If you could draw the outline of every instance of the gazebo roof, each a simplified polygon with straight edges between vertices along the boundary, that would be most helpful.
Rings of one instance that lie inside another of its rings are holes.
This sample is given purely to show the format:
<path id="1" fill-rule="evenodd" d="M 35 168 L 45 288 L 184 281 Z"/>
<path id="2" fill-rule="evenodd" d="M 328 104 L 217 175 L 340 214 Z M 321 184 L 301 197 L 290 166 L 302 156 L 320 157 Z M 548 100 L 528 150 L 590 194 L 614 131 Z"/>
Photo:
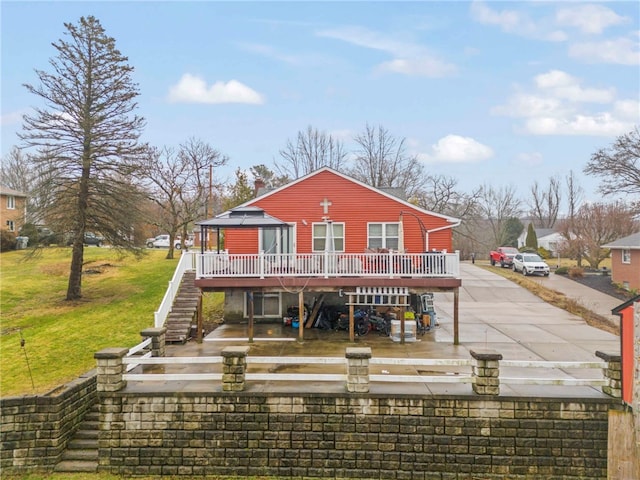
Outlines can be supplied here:
<path id="1" fill-rule="evenodd" d="M 264 210 L 258 207 L 252 206 L 244 206 L 235 208 L 222 213 L 211 219 L 198 222 L 195 223 L 201 227 L 218 229 L 223 228 L 277 228 L 287 226 L 287 223 L 270 215 L 266 214 Z"/>

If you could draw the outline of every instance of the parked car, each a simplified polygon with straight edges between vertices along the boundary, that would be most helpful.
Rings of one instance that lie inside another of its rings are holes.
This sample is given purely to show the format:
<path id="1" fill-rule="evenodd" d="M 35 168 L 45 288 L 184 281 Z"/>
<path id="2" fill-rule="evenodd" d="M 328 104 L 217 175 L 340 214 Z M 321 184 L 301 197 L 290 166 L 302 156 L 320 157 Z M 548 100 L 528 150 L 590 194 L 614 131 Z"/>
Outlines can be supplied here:
<path id="1" fill-rule="evenodd" d="M 513 264 L 513 260 L 514 256 L 519 252 L 515 247 L 502 246 L 504 247 L 499 247 L 495 250 L 490 252 L 490 262 L 493 267 L 498 263 L 499 263 L 501 267 L 511 267 Z"/>
<path id="2" fill-rule="evenodd" d="M 532 253 L 517 253 L 513 259 L 513 270 L 517 272 L 522 272 L 524 276 L 538 274 L 546 276 L 549 276 L 550 272 L 550 267 L 538 254 Z"/>
<path id="3" fill-rule="evenodd" d="M 162 234 L 152 238 L 146 239 L 146 244 L 147 248 L 168 248 L 169 244 L 170 236 L 167 234 Z M 174 240 L 174 249 L 182 249 L 182 243 L 180 237 L 176 237 Z M 193 240 L 189 238 L 185 243 L 187 247 L 193 246 Z"/>
<path id="4" fill-rule="evenodd" d="M 104 243 L 104 237 L 94 234 L 96 233 L 90 232 L 85 232 L 84 237 L 84 244 L 89 245 L 95 245 L 99 247 Z"/>
<path id="5" fill-rule="evenodd" d="M 83 244 L 88 245 L 94 245 L 98 247 L 102 246 L 104 242 L 104 237 L 103 237 L 92 232 L 85 232 Z M 73 236 L 70 236 L 66 242 L 68 246 L 72 245 L 74 241 Z"/>

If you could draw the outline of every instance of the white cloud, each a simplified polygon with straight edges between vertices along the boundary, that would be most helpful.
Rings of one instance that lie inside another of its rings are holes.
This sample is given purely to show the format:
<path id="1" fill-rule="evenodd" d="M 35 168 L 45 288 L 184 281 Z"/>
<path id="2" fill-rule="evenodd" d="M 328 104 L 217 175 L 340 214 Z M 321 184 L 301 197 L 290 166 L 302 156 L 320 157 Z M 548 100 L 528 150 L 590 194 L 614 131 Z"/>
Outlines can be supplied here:
<path id="1" fill-rule="evenodd" d="M 616 100 L 614 88 L 603 89 L 584 87 L 579 79 L 559 70 L 554 70 L 533 77 L 533 91 L 525 92 L 520 88 L 509 98 L 506 104 L 494 107 L 491 112 L 498 115 L 524 119 L 522 127 L 526 133 L 537 135 L 585 135 L 606 136 L 617 135 L 629 130 L 638 119 L 638 102 L 634 100 Z M 593 104 L 601 104 L 597 111 L 593 108 Z"/>
<path id="2" fill-rule="evenodd" d="M 187 73 L 184 74 L 176 85 L 170 87 L 168 97 L 169 101 L 177 103 L 199 103 L 212 104 L 235 103 L 258 104 L 264 103 L 264 97 L 249 87 L 235 80 L 231 80 L 227 82 L 217 82 L 208 87 L 206 83 L 202 78 Z"/>
<path id="3" fill-rule="evenodd" d="M 377 66 L 377 71 L 398 73 L 408 75 L 436 78 L 448 76 L 456 73 L 458 67 L 439 58 L 422 45 L 416 43 L 400 41 L 392 37 L 360 27 L 346 27 L 316 32 L 318 36 L 340 40 L 361 47 L 381 51 L 389 54 L 395 58 Z"/>
<path id="4" fill-rule="evenodd" d="M 475 1 L 471 3 L 470 11 L 472 19 L 482 24 L 498 26 L 505 32 L 514 34 L 525 37 L 548 41 L 559 42 L 567 40 L 567 35 L 564 31 L 551 29 L 551 22 L 545 19 L 537 21 L 532 20 L 529 16 L 522 12 L 514 10 L 494 10 L 481 1 Z"/>
<path id="5" fill-rule="evenodd" d="M 418 158 L 427 163 L 473 163 L 482 161 L 493 157 L 494 153 L 491 148 L 479 142 L 472 138 L 450 134 L 440 139 L 436 144 L 431 146 L 431 151 L 428 153 L 419 154 Z"/>
<path id="6" fill-rule="evenodd" d="M 385 71 L 413 76 L 421 76 L 434 78 L 447 76 L 455 73 L 456 69 L 451 65 L 445 64 L 438 60 L 428 57 L 422 57 L 420 58 L 399 58 L 388 62 L 384 62 L 377 67 L 379 71 Z"/>
<path id="7" fill-rule="evenodd" d="M 604 89 L 584 88 L 579 85 L 580 80 L 564 72 L 557 70 L 553 70 L 544 74 L 537 75 L 534 80 L 535 84 L 541 89 L 549 92 L 555 97 L 559 99 L 564 99 L 576 102 L 610 103 L 615 97 L 615 88 Z"/>
<path id="8" fill-rule="evenodd" d="M 506 105 L 498 106 L 492 109 L 493 114 L 511 117 L 537 117 L 547 115 L 562 115 L 566 113 L 566 110 L 558 99 L 534 94 L 524 93 L 516 93 L 510 97 Z"/>
<path id="9" fill-rule="evenodd" d="M 19 111 L 15 111 L 0 115 L 0 125 L 5 126 L 13 125 L 21 123 L 23 114 L 25 113 L 24 109 Z"/>
<path id="10" fill-rule="evenodd" d="M 603 63 L 627 65 L 631 66 L 640 64 L 640 42 L 636 39 L 624 38 L 587 42 L 583 42 L 572 44 L 569 48 L 568 52 L 569 56 L 590 63 Z"/>
<path id="11" fill-rule="evenodd" d="M 640 123 L 640 100 L 634 99 L 635 100 L 630 99 L 628 100 L 622 100 L 614 102 L 614 110 L 615 114 L 625 119 L 638 123 Z"/>
<path id="12" fill-rule="evenodd" d="M 610 9 L 601 5 L 576 5 L 574 6 L 561 8 L 556 13 L 556 20 L 559 25 L 574 27 L 586 34 L 601 34 L 607 27 L 628 22 L 628 18 L 620 16 Z"/>
<path id="13" fill-rule="evenodd" d="M 628 131 L 634 126 L 629 123 L 616 118 L 609 111 L 590 115 L 577 114 L 569 118 L 563 118 L 541 117 L 528 119 L 526 122 L 526 128 L 529 133 L 540 135 L 582 135 L 605 136 L 612 136 L 619 135 Z"/>

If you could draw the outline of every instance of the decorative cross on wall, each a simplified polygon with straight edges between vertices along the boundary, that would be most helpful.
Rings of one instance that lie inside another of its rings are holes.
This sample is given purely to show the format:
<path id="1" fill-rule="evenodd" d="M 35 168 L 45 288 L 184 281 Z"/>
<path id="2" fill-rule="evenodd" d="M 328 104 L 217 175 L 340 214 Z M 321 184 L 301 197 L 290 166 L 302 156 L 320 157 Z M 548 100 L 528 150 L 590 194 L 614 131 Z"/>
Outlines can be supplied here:
<path id="1" fill-rule="evenodd" d="M 324 214 L 328 214 L 328 208 L 333 204 L 327 198 L 323 198 L 325 199 L 319 204 L 323 207 L 323 212 Z"/>

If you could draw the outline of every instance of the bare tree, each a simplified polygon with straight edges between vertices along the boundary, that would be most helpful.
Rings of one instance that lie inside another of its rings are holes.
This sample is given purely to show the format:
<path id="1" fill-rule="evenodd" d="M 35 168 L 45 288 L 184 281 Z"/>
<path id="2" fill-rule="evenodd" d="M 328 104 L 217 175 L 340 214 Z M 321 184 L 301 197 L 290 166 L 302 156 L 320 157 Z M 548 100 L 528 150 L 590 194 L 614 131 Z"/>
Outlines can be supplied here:
<path id="1" fill-rule="evenodd" d="M 479 197 L 481 192 L 481 187 L 469 193 L 462 192 L 457 189 L 458 180 L 453 177 L 441 175 L 428 175 L 424 178 L 422 188 L 413 197 L 418 205 L 422 208 L 438 213 L 451 216 L 462 219 L 470 218 L 477 214 L 477 206 Z"/>
<path id="2" fill-rule="evenodd" d="M 576 180 L 574 172 L 570 171 L 565 180 L 567 192 L 567 214 L 559 223 L 559 233 L 562 235 L 563 241 L 559 248 L 561 254 L 570 258 L 576 259 L 578 266 L 581 266 L 584 249 L 582 238 L 573 233 L 574 229 L 573 227 L 578 210 L 582 202 L 583 196 L 583 190 Z"/>
<path id="3" fill-rule="evenodd" d="M 224 165 L 229 160 L 209 145 L 199 140 L 191 138 L 179 147 L 178 151 L 168 147 L 150 149 L 147 156 L 145 171 L 148 187 L 149 197 L 159 208 L 158 215 L 154 222 L 157 226 L 168 233 L 170 237 L 167 259 L 174 258 L 174 243 L 178 233 L 182 233 L 181 241 L 184 247 L 184 242 L 188 237 L 188 227 L 203 215 L 209 194 L 208 181 L 209 166 L 218 167 Z"/>
<path id="4" fill-rule="evenodd" d="M 30 191 L 33 185 L 34 177 L 33 169 L 30 162 L 29 156 L 25 154 L 15 146 L 2 159 L 2 163 L 0 166 L 0 183 L 12 189 L 26 193 Z"/>
<path id="5" fill-rule="evenodd" d="M 600 263 L 609 255 L 609 251 L 601 246 L 637 231 L 638 222 L 633 219 L 637 212 L 623 203 L 618 202 L 606 204 L 602 203 L 584 204 L 577 211 L 570 228 L 571 234 L 578 239 L 574 244 L 579 246 L 582 250 L 581 254 L 592 268 L 598 268 Z"/>
<path id="6" fill-rule="evenodd" d="M 511 218 L 518 218 L 521 214 L 521 200 L 517 198 L 514 186 L 496 188 L 485 185 L 479 197 L 479 207 L 480 211 L 489 224 L 492 233 L 495 246 L 503 245 L 507 241 L 508 233 L 506 230 L 507 220 Z"/>
<path id="7" fill-rule="evenodd" d="M 553 228 L 557 220 L 562 199 L 561 188 L 561 180 L 557 177 L 550 177 L 546 189 L 542 189 L 536 180 L 530 189 L 531 195 L 529 205 L 530 209 L 530 213 L 534 220 L 534 224 L 541 228 Z"/>
<path id="8" fill-rule="evenodd" d="M 367 124 L 363 133 L 357 135 L 354 139 L 360 148 L 355 152 L 354 166 L 349 173 L 355 178 L 375 188 L 394 187 L 401 188 L 409 198 L 415 196 L 423 186 L 424 179 L 423 168 L 416 156 L 411 156 L 407 153 L 405 138 L 399 139 L 391 135 L 389 131 L 381 126 L 374 127 Z"/>
<path id="9" fill-rule="evenodd" d="M 18 147 L 14 146 L 9 153 L 2 158 L 2 162 L 0 166 L 0 183 L 5 186 L 10 188 L 28 194 L 25 223 L 34 223 L 36 219 L 35 213 L 39 203 L 35 195 L 35 187 L 38 181 L 39 177 L 33 165 L 29 154 L 23 153 Z"/>
<path id="10" fill-rule="evenodd" d="M 640 131 L 637 126 L 633 131 L 618 137 L 610 148 L 601 149 L 594 153 L 584 170 L 585 174 L 599 176 L 601 181 L 599 189 L 604 195 L 619 194 L 631 194 L 637 199 L 640 194 Z"/>
<path id="11" fill-rule="evenodd" d="M 282 162 L 275 162 L 276 170 L 282 175 L 294 179 L 298 178 L 326 166 L 339 171 L 343 168 L 346 156 L 342 142 L 315 128 L 308 126 L 306 131 L 299 131 L 295 141 L 288 140 L 286 147 L 279 152 Z"/>
<path id="12" fill-rule="evenodd" d="M 84 234 L 89 229 L 99 232 L 115 245 L 125 248 L 133 248 L 122 231 L 136 214 L 138 195 L 131 181 L 138 169 L 137 158 L 144 148 L 138 141 L 145 121 L 136 115 L 138 90 L 131 78 L 133 68 L 116 48 L 114 39 L 107 36 L 99 21 L 93 16 L 81 17 L 77 25 L 65 23 L 67 39 L 52 43 L 58 55 L 50 60 L 53 73 L 35 70 L 40 82 L 38 86 L 24 85 L 28 90 L 44 101 L 45 107 L 36 107 L 34 113 L 23 116 L 23 132 L 18 135 L 25 146 L 40 149 L 41 155 L 33 156 L 38 166 L 47 175 L 48 183 L 40 185 L 41 190 L 47 188 L 56 201 L 48 205 L 61 224 L 65 224 L 73 234 L 72 257 L 66 299 L 71 300 L 81 298 L 82 271 L 84 255 Z"/>

